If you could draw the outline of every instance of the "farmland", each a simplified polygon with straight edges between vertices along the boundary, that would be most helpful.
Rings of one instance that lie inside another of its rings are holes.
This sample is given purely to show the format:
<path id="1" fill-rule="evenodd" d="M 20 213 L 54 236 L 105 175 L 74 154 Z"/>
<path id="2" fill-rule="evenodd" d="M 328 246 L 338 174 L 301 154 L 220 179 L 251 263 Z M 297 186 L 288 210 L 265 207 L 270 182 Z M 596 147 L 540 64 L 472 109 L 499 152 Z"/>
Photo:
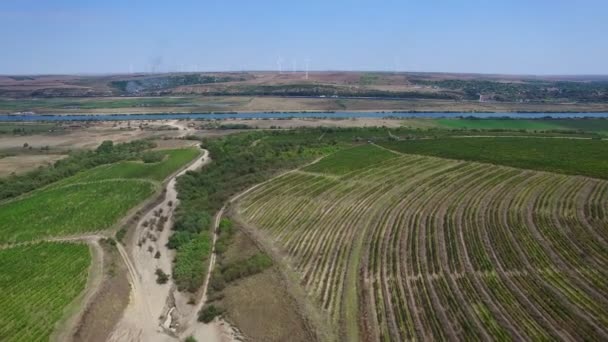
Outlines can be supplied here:
<path id="1" fill-rule="evenodd" d="M 144 163 L 140 161 L 125 161 L 101 166 L 79 174 L 67 179 L 63 183 L 73 183 L 98 181 L 112 179 L 145 179 L 153 181 L 161 181 L 179 169 L 179 168 L 193 159 L 199 154 L 198 150 L 194 148 L 165 150 L 152 153 L 158 156 L 158 162 Z"/>
<path id="2" fill-rule="evenodd" d="M 538 131 L 578 131 L 591 132 L 603 134 L 608 134 L 608 120 L 602 119 L 581 119 L 577 120 L 555 119 L 536 119 L 532 120 L 518 119 L 468 119 L 440 119 L 436 120 L 437 127 L 468 130 L 474 129 L 479 130 L 515 130 Z"/>
<path id="3" fill-rule="evenodd" d="M 38 192 L 6 204 L 0 207 L 0 244 L 30 241 L 46 237 L 59 236 L 98 231 L 109 228 L 113 224 L 131 208 L 152 194 L 155 189 L 155 185 L 147 181 L 129 180 L 112 180 L 114 181 L 70 185 Z M 129 191 L 120 191 L 127 188 Z"/>
<path id="4" fill-rule="evenodd" d="M 158 187 L 158 182 L 198 155 L 198 151 L 194 149 L 159 151 L 161 161 L 150 163 L 128 161 L 104 165 L 82 172 L 58 182 L 48 187 L 8 202 L 0 206 L 0 244 L 28 241 L 49 237 L 71 235 L 99 231 L 110 227 L 133 207 L 151 195 Z"/>
<path id="5" fill-rule="evenodd" d="M 55 327 L 55 323 L 63 316 L 63 310 L 84 288 L 87 278 L 87 272 L 91 259 L 88 246 L 81 244 L 56 243 L 39 243 L 0 250 L 0 267 L 2 271 L 0 275 L 0 341 L 43 341 L 48 340 L 49 336 Z"/>
<path id="6" fill-rule="evenodd" d="M 42 242 L 46 240 L 80 240 L 100 249 L 95 234 L 106 235 L 102 231 L 111 229 L 134 208 L 157 191 L 163 180 L 199 155 L 199 150 L 193 148 L 185 149 L 150 151 L 144 150 L 151 147 L 148 143 L 140 142 L 114 146 L 107 141 L 94 152 L 84 152 L 68 157 L 67 163 L 29 174 L 25 174 L 18 179 L 28 186 L 16 190 L 15 195 L 0 204 L 0 290 L 0 341 L 36 341 L 48 340 L 50 334 L 57 331 L 57 322 L 75 313 L 65 311 L 69 304 L 82 293 L 88 278 L 88 273 L 91 257 L 87 244 L 62 242 Z M 72 176 L 53 182 L 54 177 L 77 172 Z M 39 175 L 47 176 L 51 183 L 45 186 Z M 116 265 L 109 265 L 108 274 L 114 275 Z M 29 192 L 25 189 L 29 186 L 38 188 Z"/>
<path id="7" fill-rule="evenodd" d="M 403 141 L 381 142 L 382 146 L 404 153 L 425 155 L 482 162 L 524 168 L 608 179 L 608 142 L 600 140 L 559 139 L 537 138 L 489 137 L 461 138 L 446 137 L 438 139 L 424 139 L 412 141 Z"/>
<path id="8" fill-rule="evenodd" d="M 345 340 L 461 339 L 466 340 L 493 339 L 544 339 L 602 340 L 608 337 L 607 265 L 608 182 L 598 179 L 411 154 L 401 154 L 378 159 L 366 166 L 347 170 L 339 165 L 366 155 L 375 157 L 386 152 L 368 145 L 327 156 L 322 162 L 276 178 L 251 191 L 239 200 L 236 211 L 243 223 L 256 228 L 286 257 L 312 301 L 326 314 Z M 537 161 L 536 168 L 594 176 L 598 171 L 585 171 L 591 164 L 558 168 L 550 153 Z M 461 142 L 482 140 L 458 138 L 440 142 L 456 152 Z M 508 155 L 496 162 L 520 167 L 534 165 L 528 160 L 522 166 Z M 391 146 L 403 152 L 426 154 L 404 146 L 415 141 Z M 561 150 L 582 148 L 574 140 L 565 140 Z M 517 146 L 536 143 L 525 137 Z M 600 149 L 599 145 L 588 153 L 594 158 Z M 519 142 L 497 139 L 498 144 Z M 494 152 L 500 156 L 504 148 Z"/>

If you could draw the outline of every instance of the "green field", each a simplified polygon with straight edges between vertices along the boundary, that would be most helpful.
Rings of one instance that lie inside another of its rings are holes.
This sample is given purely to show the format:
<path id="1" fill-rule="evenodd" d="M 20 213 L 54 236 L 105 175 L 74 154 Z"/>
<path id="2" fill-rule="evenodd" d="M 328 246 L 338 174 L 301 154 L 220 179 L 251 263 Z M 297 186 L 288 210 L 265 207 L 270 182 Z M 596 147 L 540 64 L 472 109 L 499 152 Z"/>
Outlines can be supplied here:
<path id="1" fill-rule="evenodd" d="M 350 163 L 354 160 L 373 160 L 378 152 L 370 146 L 338 151 L 319 162 L 324 173 L 295 171 L 281 175 L 248 192 L 235 203 L 234 215 L 248 226 L 264 232 L 258 236 L 281 256 L 324 319 L 340 334 L 338 341 L 406 341 L 417 340 L 494 341 L 603 340 L 608 332 L 608 303 L 604 295 L 608 289 L 608 251 L 605 239 L 608 225 L 608 181 L 413 154 L 405 154 L 361 167 L 337 179 L 330 171 L 343 172 L 340 163 Z M 580 163 L 575 171 L 588 173 L 599 172 L 595 165 L 584 162 L 605 156 L 608 151 L 601 142 L 558 139 L 505 139 L 454 138 L 423 141 L 400 142 L 388 145 L 395 149 L 419 152 L 426 146 L 428 152 L 465 150 L 470 159 L 481 151 L 470 146 L 486 146 L 490 152 L 482 151 L 484 158 L 506 163 L 528 165 L 546 168 L 573 167 L 558 160 L 560 155 Z M 516 159 L 523 152 L 528 159 Z"/>
<path id="2" fill-rule="evenodd" d="M 191 161 L 200 153 L 198 149 L 192 148 L 186 149 L 164 150 L 158 152 L 165 155 L 162 161 L 153 163 L 144 163 L 140 161 L 126 161 L 105 165 L 80 173 L 61 182 L 61 184 L 94 181 L 110 179 L 133 179 L 137 178 L 158 181 L 162 181 L 181 167 Z"/>
<path id="3" fill-rule="evenodd" d="M 468 130 L 466 129 L 487 130 L 515 130 L 538 131 L 580 131 L 584 132 L 608 134 L 608 120 L 604 119 L 536 119 L 532 120 L 522 119 L 439 119 L 435 121 L 439 127 L 446 128 Z"/>
<path id="4" fill-rule="evenodd" d="M 405 141 L 383 142 L 379 144 L 385 147 L 403 153 L 429 155 L 453 159 L 476 161 L 515 167 L 608 179 L 608 142 L 600 140 L 533 138 L 517 138 L 502 137 L 498 138 L 447 138 Z"/>
<path id="5" fill-rule="evenodd" d="M 550 120 L 527 120 L 521 119 L 517 120 L 497 119 L 440 119 L 436 121 L 440 126 L 449 128 L 460 129 L 478 129 L 487 130 L 494 129 L 517 130 L 549 130 L 562 129 L 561 127 Z"/>
<path id="6" fill-rule="evenodd" d="M 77 297 L 83 290 L 87 280 L 88 270 L 91 260 L 89 249 L 85 244 L 52 243 L 39 243 L 0 250 L 0 308 L 0 341 L 47 341 L 54 328 L 56 323 L 63 315 L 63 309 Z"/>
<path id="7" fill-rule="evenodd" d="M 160 151 L 167 154 L 161 162 L 149 163 L 127 161 L 102 166 L 82 172 L 51 185 L 0 205 L 0 244 L 30 241 L 43 238 L 79 234 L 108 229 L 131 209 L 154 193 L 161 181 L 197 156 L 199 151 L 194 149 Z"/>
<path id="8" fill-rule="evenodd" d="M 200 152 L 196 149 L 162 151 L 142 154 L 142 158 L 160 161 L 147 163 L 136 161 L 128 161 L 105 165 L 85 171 L 4 202 L 0 206 L 0 246 L 48 238 L 90 233 L 110 228 L 136 206 L 154 193 L 160 186 L 160 182 L 196 157 Z M 84 288 L 87 278 L 87 269 L 91 260 L 88 248 L 85 244 L 55 243 L 39 243 L 0 248 L 0 341 L 43 341 L 48 339 L 65 308 Z"/>
<path id="9" fill-rule="evenodd" d="M 351 148 L 340 151 L 330 158 L 325 158 L 316 163 L 304 168 L 305 171 L 323 173 L 328 173 L 340 175 L 343 175 L 356 170 L 367 167 L 370 165 L 384 161 L 398 156 L 397 154 L 378 147 L 373 145 L 363 145 Z"/>
<path id="10" fill-rule="evenodd" d="M 147 181 L 135 180 L 113 180 L 107 181 L 69 185 L 37 192 L 25 197 L 6 203 L 0 207 L 0 244 L 30 241 L 42 238 L 98 231 L 108 228 L 128 212 L 128 210 L 147 198 L 157 189 L 154 184 Z"/>

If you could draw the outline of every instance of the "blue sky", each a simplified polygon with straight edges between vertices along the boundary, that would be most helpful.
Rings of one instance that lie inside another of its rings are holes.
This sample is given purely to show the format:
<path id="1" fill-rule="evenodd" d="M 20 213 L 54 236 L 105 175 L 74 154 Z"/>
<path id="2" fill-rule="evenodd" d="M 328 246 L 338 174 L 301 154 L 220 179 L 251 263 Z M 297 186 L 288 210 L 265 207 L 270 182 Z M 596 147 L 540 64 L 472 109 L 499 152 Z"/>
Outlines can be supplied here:
<path id="1" fill-rule="evenodd" d="M 608 74 L 608 1 L 602 0 L 514 0 L 342 1 L 292 0 L 280 1 L 226 0 L 220 1 L 84 0 L 0 0 L 0 74 L 65 73 L 107 73 L 137 71 L 222 70 L 277 70 L 279 57 L 283 69 L 304 68 L 308 58 L 310 70 L 377 70 L 541 74 Z"/>

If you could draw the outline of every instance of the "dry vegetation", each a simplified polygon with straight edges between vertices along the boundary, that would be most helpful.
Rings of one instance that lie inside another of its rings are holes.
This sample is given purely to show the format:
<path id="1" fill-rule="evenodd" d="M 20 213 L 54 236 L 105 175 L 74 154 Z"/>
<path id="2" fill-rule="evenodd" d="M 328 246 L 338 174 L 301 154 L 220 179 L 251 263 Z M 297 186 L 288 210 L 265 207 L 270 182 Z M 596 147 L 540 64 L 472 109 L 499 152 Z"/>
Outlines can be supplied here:
<path id="1" fill-rule="evenodd" d="M 226 318 L 235 325 L 246 338 L 255 341 L 314 341 L 316 333 L 311 330 L 292 294 L 288 290 L 287 280 L 276 265 L 259 273 L 244 277 L 232 282 L 219 292 L 213 293 L 211 304 L 224 309 Z M 235 233 L 222 256 L 222 263 L 220 267 L 241 262 L 260 253 L 259 249 L 249 237 L 239 229 Z"/>
<path id="2" fill-rule="evenodd" d="M 606 78 L 601 76 L 542 77 L 528 76 L 371 72 L 311 72 L 307 79 L 304 72 L 227 72 L 223 73 L 182 73 L 97 76 L 0 76 L 0 113 L 34 112 L 39 113 L 184 113 L 234 111 L 333 111 L 347 110 L 367 111 L 489 111 L 493 112 L 512 111 L 581 111 L 608 111 Z M 485 101 L 479 102 L 481 94 Z"/>

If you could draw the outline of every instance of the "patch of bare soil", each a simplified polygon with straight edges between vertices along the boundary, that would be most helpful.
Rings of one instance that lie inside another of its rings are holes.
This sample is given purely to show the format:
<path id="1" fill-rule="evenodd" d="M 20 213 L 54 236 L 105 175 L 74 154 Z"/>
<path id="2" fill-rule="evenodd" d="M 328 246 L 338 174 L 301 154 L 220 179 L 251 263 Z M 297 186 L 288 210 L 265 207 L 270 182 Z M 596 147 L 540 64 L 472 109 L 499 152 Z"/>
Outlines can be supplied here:
<path id="1" fill-rule="evenodd" d="M 244 124 L 254 128 L 264 129 L 277 128 L 290 128 L 313 127 L 379 127 L 383 126 L 390 127 L 400 127 L 405 120 L 393 119 L 369 118 L 335 119 L 301 118 L 293 119 L 229 119 L 221 120 L 220 123 L 224 125 L 231 124 Z"/>
<path id="2" fill-rule="evenodd" d="M 17 155 L 0 158 L 0 177 L 4 177 L 13 173 L 17 174 L 32 170 L 42 166 L 52 165 L 56 161 L 64 158 L 68 155 L 62 154 L 49 154 L 31 155 Z"/>
<path id="3" fill-rule="evenodd" d="M 116 247 L 106 244 L 101 244 L 104 251 L 104 277 L 101 286 L 91 302 L 86 308 L 83 314 L 80 322 L 73 336 L 73 341 L 100 342 L 106 341 L 111 331 L 118 321 L 121 315 L 128 303 L 129 299 L 130 286 L 128 280 L 126 267 L 122 262 L 118 251 Z"/>
<path id="4" fill-rule="evenodd" d="M 159 139 L 153 141 L 156 145 L 155 150 L 175 149 L 192 147 L 196 146 L 201 143 L 195 140 L 175 139 Z"/>
<path id="5" fill-rule="evenodd" d="M 0 150 L 21 149 L 26 143 L 34 149 L 47 147 L 53 150 L 65 151 L 79 149 L 94 149 L 105 140 L 111 140 L 115 142 L 125 142 L 137 139 L 176 135 L 175 131 L 157 131 L 143 130 L 133 127 L 130 128 L 126 127 L 86 127 L 76 128 L 63 134 L 42 134 L 23 136 L 4 136 L 0 137 Z"/>
<path id="6" fill-rule="evenodd" d="M 226 309 L 227 320 L 236 325 L 246 339 L 254 341 L 315 341 L 316 337 L 298 311 L 297 304 L 285 287 L 285 281 L 275 265 L 261 273 L 234 281 L 222 291 L 222 299 L 215 301 L 218 305 Z M 226 259 L 232 261 L 244 259 L 260 251 L 255 244 L 243 232 L 237 232 L 232 243 L 226 252 Z"/>

